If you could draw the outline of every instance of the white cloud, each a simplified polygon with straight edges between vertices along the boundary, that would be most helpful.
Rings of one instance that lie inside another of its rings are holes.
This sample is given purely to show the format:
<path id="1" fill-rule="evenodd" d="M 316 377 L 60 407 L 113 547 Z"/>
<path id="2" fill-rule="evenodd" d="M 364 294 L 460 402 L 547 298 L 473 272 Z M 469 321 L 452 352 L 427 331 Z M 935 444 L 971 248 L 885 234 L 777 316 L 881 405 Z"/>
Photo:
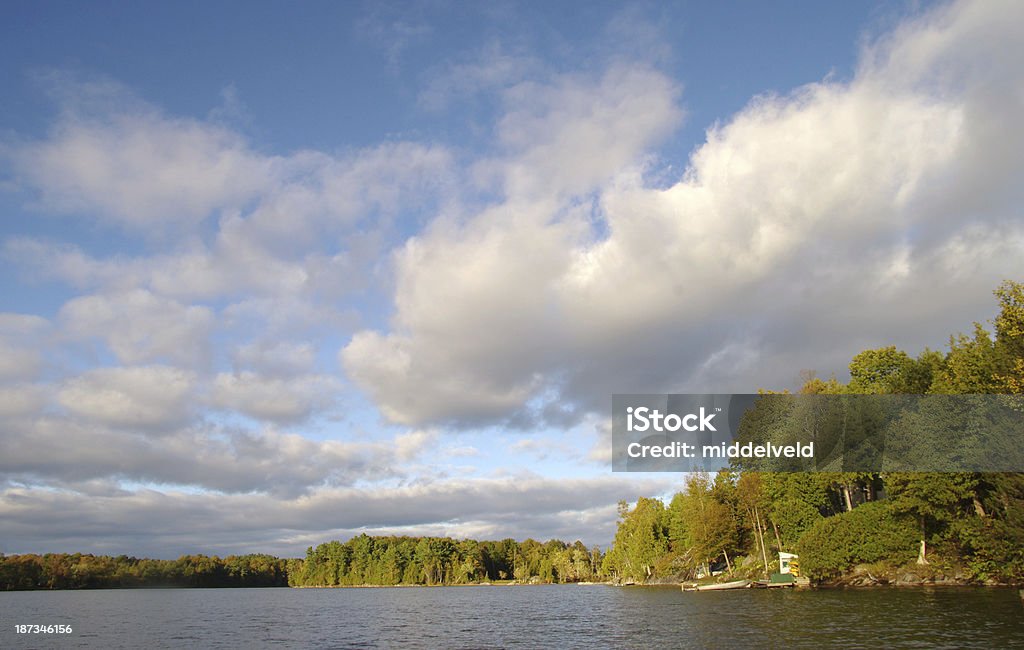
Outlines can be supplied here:
<path id="1" fill-rule="evenodd" d="M 15 347 L 5 341 L 0 341 L 0 381 L 32 379 L 37 375 L 42 364 L 41 358 L 38 349 L 25 349 Z"/>
<path id="2" fill-rule="evenodd" d="M 498 124 L 498 141 L 509 152 L 506 158 L 480 163 L 476 172 L 483 178 L 496 177 L 511 201 L 559 198 L 586 193 L 610 179 L 623 168 L 637 163 L 640 155 L 656 141 L 671 132 L 681 121 L 683 113 L 677 102 L 679 88 L 663 74 L 645 67 L 615 64 L 597 81 L 568 74 L 557 76 L 548 84 L 525 81 L 505 91 L 506 111 Z"/>
<path id="3" fill-rule="evenodd" d="M 521 52 L 510 52 L 501 42 L 493 42 L 464 60 L 450 63 L 430 75 L 418 97 L 418 103 L 429 110 L 442 111 L 455 102 L 465 101 L 481 93 L 489 93 L 512 86 L 536 75 L 543 67 L 535 57 Z"/>
<path id="4" fill-rule="evenodd" d="M 374 4 L 355 24 L 354 37 L 364 40 L 383 52 L 388 63 L 393 69 L 397 69 L 407 50 L 425 42 L 433 35 L 433 29 L 423 14 L 425 8 L 412 5 L 400 6 L 392 6 L 385 4 Z"/>
<path id="5" fill-rule="evenodd" d="M 29 143 L 13 150 L 14 163 L 24 182 L 39 189 L 44 208 L 66 212 L 87 211 L 99 217 L 134 229 L 162 225 L 193 225 L 223 206 L 239 204 L 253 197 L 275 174 L 276 160 L 255 155 L 235 133 L 214 125 L 193 120 L 168 118 L 110 82 L 72 82 L 64 78 L 61 92 L 66 101 L 62 116 L 47 140 Z"/>
<path id="6" fill-rule="evenodd" d="M 469 445 L 463 445 L 461 446 L 451 446 L 447 447 L 442 450 L 443 454 L 449 457 L 458 458 L 480 457 L 484 454 L 477 447 Z"/>
<path id="7" fill-rule="evenodd" d="M 248 298 L 228 305 L 221 312 L 222 319 L 219 324 L 231 330 L 239 337 L 253 336 L 268 337 L 306 337 L 314 341 L 326 333 L 348 332 L 359 322 L 359 314 L 351 309 L 330 302 L 313 300 L 303 296 L 275 296 Z"/>
<path id="8" fill-rule="evenodd" d="M 515 441 L 508 447 L 510 451 L 528 454 L 539 460 L 547 460 L 553 456 L 568 461 L 574 459 L 576 455 L 571 447 L 554 439 L 543 437 L 525 438 Z"/>
<path id="9" fill-rule="evenodd" d="M 486 210 L 463 226 L 439 219 L 425 235 L 410 240 L 397 256 L 396 333 L 386 336 L 368 330 L 358 333 L 340 355 L 348 374 L 369 391 L 385 415 L 398 422 L 459 420 L 476 421 L 506 414 L 524 403 L 539 386 L 539 374 L 560 346 L 566 326 L 554 293 L 559 278 L 568 270 L 572 249 L 587 233 L 589 216 L 584 206 L 565 206 L 556 199 L 564 195 L 588 190 L 640 156 L 644 147 L 678 121 L 681 113 L 673 104 L 676 89 L 666 78 L 648 70 L 616 68 L 590 85 L 570 76 L 543 88 L 523 83 L 510 91 L 512 109 L 500 126 L 503 144 L 512 152 L 509 161 L 494 160 L 480 167 L 502 176 L 509 201 Z M 530 338 L 529 346 L 511 350 L 505 344 Z M 397 404 L 384 393 L 402 396 Z M 477 372 L 476 365 L 488 367 L 486 372 Z M 552 219 L 560 211 L 563 219 Z"/>
<path id="10" fill-rule="evenodd" d="M 418 456 L 429 446 L 435 443 L 438 438 L 438 433 L 435 431 L 415 430 L 396 436 L 395 441 L 395 450 L 396 458 L 403 461 L 413 460 Z"/>
<path id="11" fill-rule="evenodd" d="M 0 312 L 0 334 L 7 336 L 26 336 L 36 334 L 46 329 L 49 324 L 47 320 L 37 315 L 13 313 L 9 312 Z"/>
<path id="12" fill-rule="evenodd" d="M 87 215 L 164 246 L 146 254 L 99 257 L 75 246 L 15 237 L 4 242 L 5 255 L 34 276 L 56 279 L 103 294 L 141 290 L 180 301 L 298 297 L 305 301 L 334 300 L 372 284 L 379 255 L 401 231 L 433 206 L 453 182 L 453 159 L 446 147 L 399 141 L 331 154 L 306 149 L 278 157 L 257 152 L 242 135 L 214 122 L 168 116 L 116 84 L 102 81 L 81 82 L 57 74 L 51 83 L 62 115 L 48 136 L 5 147 L 3 153 L 23 188 L 39 195 L 43 211 Z"/>
<path id="13" fill-rule="evenodd" d="M 292 173 L 261 185 L 259 200 L 249 212 L 223 205 L 213 240 L 208 244 L 186 237 L 168 250 L 145 256 L 95 257 L 77 247 L 24 238 L 8 239 L 4 244 L 4 255 L 36 276 L 57 279 L 81 288 L 123 291 L 138 288 L 181 300 L 210 300 L 219 298 L 299 295 L 310 299 L 317 294 L 333 299 L 367 285 L 382 248 L 393 236 L 395 215 L 411 198 L 426 207 L 448 181 L 449 155 L 444 149 L 394 142 L 338 159 L 321 154 L 299 153 L 289 161 Z M 115 140 L 105 144 L 115 149 Z"/>
<path id="14" fill-rule="evenodd" d="M 193 402 L 196 374 L 165 366 L 96 368 L 65 382 L 57 396 L 58 402 L 73 415 L 104 425 L 127 428 L 136 431 L 164 431 L 186 423 L 195 415 Z"/>
<path id="15" fill-rule="evenodd" d="M 284 379 L 266 376 L 248 371 L 233 373 L 220 373 L 214 379 L 208 403 L 215 408 L 234 410 L 253 418 L 279 423 L 294 423 L 303 421 L 331 405 L 340 391 L 340 383 L 332 377 L 319 375 L 299 376 Z"/>
<path id="16" fill-rule="evenodd" d="M 508 422 L 555 402 L 576 412 L 599 411 L 613 392 L 746 391 L 794 380 L 802 367 L 841 372 L 849 357 L 865 347 L 895 343 L 915 349 L 942 344 L 948 334 L 991 312 L 990 290 L 1020 265 L 1024 227 L 1019 215 L 1024 136 L 1014 123 L 1024 108 L 1022 69 L 1000 49 L 1020 34 L 1020 6 L 969 3 L 940 9 L 866 51 L 853 81 L 812 83 L 788 95 L 759 97 L 731 119 L 711 129 L 681 179 L 665 189 L 650 186 L 643 176 L 645 151 L 679 120 L 674 85 L 646 68 L 615 67 L 595 85 L 571 77 L 547 86 L 523 83 L 510 92 L 509 109 L 498 130 L 509 156 L 481 164 L 478 170 L 502 181 L 506 199 L 457 225 L 443 220 L 409 242 L 396 258 L 395 311 L 389 332 L 358 331 L 340 354 L 346 370 L 390 419 L 404 424 Z M 937 281 L 943 284 L 942 301 L 931 293 Z"/>
<path id="17" fill-rule="evenodd" d="M 0 386 L 0 421 L 6 418 L 11 418 L 29 416 L 39 413 L 48 401 L 47 391 L 43 386 L 31 384 L 20 384 L 11 386 Z"/>
<path id="18" fill-rule="evenodd" d="M 289 377 L 305 374 L 312 370 L 316 360 L 316 350 L 310 342 L 276 341 L 254 341 L 237 347 L 233 355 L 234 364 L 241 369 L 251 369 L 270 376 L 281 377 Z"/>
<path id="19" fill-rule="evenodd" d="M 91 393 L 93 412 L 74 412 L 69 416 L 39 414 L 5 420 L 5 435 L 0 438 L 0 479 L 74 490 L 110 479 L 141 483 L 180 486 L 227 493 L 256 492 L 294 497 L 326 485 L 350 485 L 361 480 L 382 481 L 402 476 L 390 445 L 382 443 L 347 442 L 334 440 L 318 441 L 270 427 L 254 430 L 200 424 L 169 430 L 169 417 L 162 420 L 152 397 L 146 396 L 151 413 L 138 414 L 138 408 L 122 407 L 128 399 L 139 401 L 139 396 L 112 395 Z M 160 435 L 145 435 L 159 427 Z"/>
<path id="20" fill-rule="evenodd" d="M 46 336 L 50 330 L 50 325 L 47 320 L 35 315 L 8 313 L 0 313 L 0 381 L 21 381 L 35 379 L 42 369 L 43 361 L 41 350 Z"/>
<path id="21" fill-rule="evenodd" d="M 104 341 L 122 363 L 136 364 L 157 360 L 168 360 L 189 365 L 200 365 L 208 359 L 208 337 L 214 324 L 213 313 L 209 308 L 195 305 L 185 306 L 173 300 L 157 296 L 143 288 L 120 292 L 82 296 L 69 301 L 60 309 L 59 318 L 67 335 L 75 339 L 98 338 Z"/>

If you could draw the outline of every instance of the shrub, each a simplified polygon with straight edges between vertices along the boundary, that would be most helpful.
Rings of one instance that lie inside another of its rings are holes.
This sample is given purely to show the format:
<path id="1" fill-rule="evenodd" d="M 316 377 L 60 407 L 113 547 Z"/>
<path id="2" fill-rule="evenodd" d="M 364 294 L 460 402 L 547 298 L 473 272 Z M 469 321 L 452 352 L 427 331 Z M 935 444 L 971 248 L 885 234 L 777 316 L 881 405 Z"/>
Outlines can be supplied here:
<path id="1" fill-rule="evenodd" d="M 894 514 L 886 501 L 878 501 L 864 504 L 849 512 L 820 520 L 811 526 L 800 538 L 797 544 L 802 574 L 814 580 L 821 580 L 836 577 L 858 564 L 884 561 L 896 564 L 903 564 L 911 561 L 916 557 L 919 541 L 917 529 L 911 519 Z"/>

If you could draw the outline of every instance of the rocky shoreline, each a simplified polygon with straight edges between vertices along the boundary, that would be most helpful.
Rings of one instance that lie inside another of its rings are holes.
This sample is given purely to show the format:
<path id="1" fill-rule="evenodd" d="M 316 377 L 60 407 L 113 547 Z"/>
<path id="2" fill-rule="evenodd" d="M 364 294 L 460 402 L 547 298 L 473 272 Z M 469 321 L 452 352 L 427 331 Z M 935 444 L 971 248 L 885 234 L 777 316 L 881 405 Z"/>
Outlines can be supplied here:
<path id="1" fill-rule="evenodd" d="M 970 586 L 992 586 L 1001 587 L 1020 586 L 1013 583 L 994 579 L 980 580 L 971 577 L 961 570 L 947 570 L 934 569 L 926 565 L 911 565 L 899 567 L 880 567 L 876 565 L 858 565 L 840 577 L 816 583 L 816 587 L 830 588 L 863 587 Z"/>
<path id="2" fill-rule="evenodd" d="M 895 567 L 876 564 L 861 564 L 838 577 L 812 582 L 811 588 L 828 589 L 886 587 L 922 587 L 926 586 L 947 587 L 1020 587 L 1024 586 L 1016 583 L 994 579 L 980 580 L 971 577 L 963 570 L 945 570 L 926 565 L 910 565 Z M 651 579 L 641 586 L 678 586 L 693 580 L 683 580 L 680 576 Z M 730 577 L 735 578 L 758 579 L 764 576 L 738 572 Z"/>

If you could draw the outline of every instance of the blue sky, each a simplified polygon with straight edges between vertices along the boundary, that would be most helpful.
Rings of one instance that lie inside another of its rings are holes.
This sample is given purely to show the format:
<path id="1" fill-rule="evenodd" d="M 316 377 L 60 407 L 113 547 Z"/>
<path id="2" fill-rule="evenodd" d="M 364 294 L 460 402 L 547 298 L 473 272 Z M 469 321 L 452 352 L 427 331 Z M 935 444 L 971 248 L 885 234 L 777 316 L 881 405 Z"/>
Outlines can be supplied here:
<path id="1" fill-rule="evenodd" d="M 265 551 L 294 556 L 311 544 L 360 532 L 611 540 L 617 500 L 671 492 L 680 476 L 610 473 L 607 410 L 614 392 L 740 392 L 795 386 L 803 369 L 842 376 L 849 357 L 864 348 L 895 343 L 914 353 L 992 315 L 991 289 L 1019 273 L 1024 231 L 1019 214 L 1021 45 L 1019 6 L 1012 3 L 317 3 L 9 3 L 0 9 L 0 291 L 0 551 L 120 552 L 168 557 L 187 552 Z"/>
<path id="2" fill-rule="evenodd" d="M 420 97 L 458 65 L 498 56 L 531 59 L 554 70 L 570 72 L 599 69 L 614 58 L 652 60 L 685 84 L 696 100 L 686 105 L 694 118 L 679 140 L 688 148 L 700 142 L 705 126 L 740 109 L 753 95 L 772 90 L 782 92 L 830 73 L 850 76 L 860 38 L 870 29 L 900 17 L 908 8 L 893 3 L 779 3 L 778 7 L 754 3 L 557 3 L 542 10 L 529 4 L 493 3 L 305 3 L 301 11 L 282 3 L 151 3 L 126 6 L 122 3 L 19 3 L 5 7 L 4 67 L 0 79 L 11 95 L 4 108 L 5 125 L 26 134 L 46 131 L 54 107 L 39 90 L 34 76 L 47 69 L 107 75 L 172 114 L 203 118 L 220 103 L 222 94 L 231 88 L 244 108 L 243 122 L 260 146 L 276 152 L 308 148 L 331 150 L 368 146 L 390 138 L 427 137 L 468 145 L 487 145 L 467 127 L 465 117 L 476 115 L 485 131 L 495 98 L 477 97 L 473 102 L 451 102 L 444 111 L 424 112 Z"/>

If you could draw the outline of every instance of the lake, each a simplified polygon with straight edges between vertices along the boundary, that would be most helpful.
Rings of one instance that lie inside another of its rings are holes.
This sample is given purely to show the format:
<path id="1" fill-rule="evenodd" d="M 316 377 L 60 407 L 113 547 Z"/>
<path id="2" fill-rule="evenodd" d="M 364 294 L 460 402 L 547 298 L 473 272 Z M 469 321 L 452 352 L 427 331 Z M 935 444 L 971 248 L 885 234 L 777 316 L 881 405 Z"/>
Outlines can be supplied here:
<path id="1" fill-rule="evenodd" d="M 538 647 L 577 648 L 825 647 L 988 648 L 1024 647 L 1024 609 L 1016 589 L 980 588 L 935 588 L 850 590 L 747 590 L 683 594 L 678 588 L 552 585 L 353 589 L 170 589 L 31 592 L 0 592 L 0 647 L 169 648 L 238 648 L 283 647 L 306 648 L 389 647 L 425 648 Z M 15 624 L 71 624 L 72 634 L 15 634 Z"/>

